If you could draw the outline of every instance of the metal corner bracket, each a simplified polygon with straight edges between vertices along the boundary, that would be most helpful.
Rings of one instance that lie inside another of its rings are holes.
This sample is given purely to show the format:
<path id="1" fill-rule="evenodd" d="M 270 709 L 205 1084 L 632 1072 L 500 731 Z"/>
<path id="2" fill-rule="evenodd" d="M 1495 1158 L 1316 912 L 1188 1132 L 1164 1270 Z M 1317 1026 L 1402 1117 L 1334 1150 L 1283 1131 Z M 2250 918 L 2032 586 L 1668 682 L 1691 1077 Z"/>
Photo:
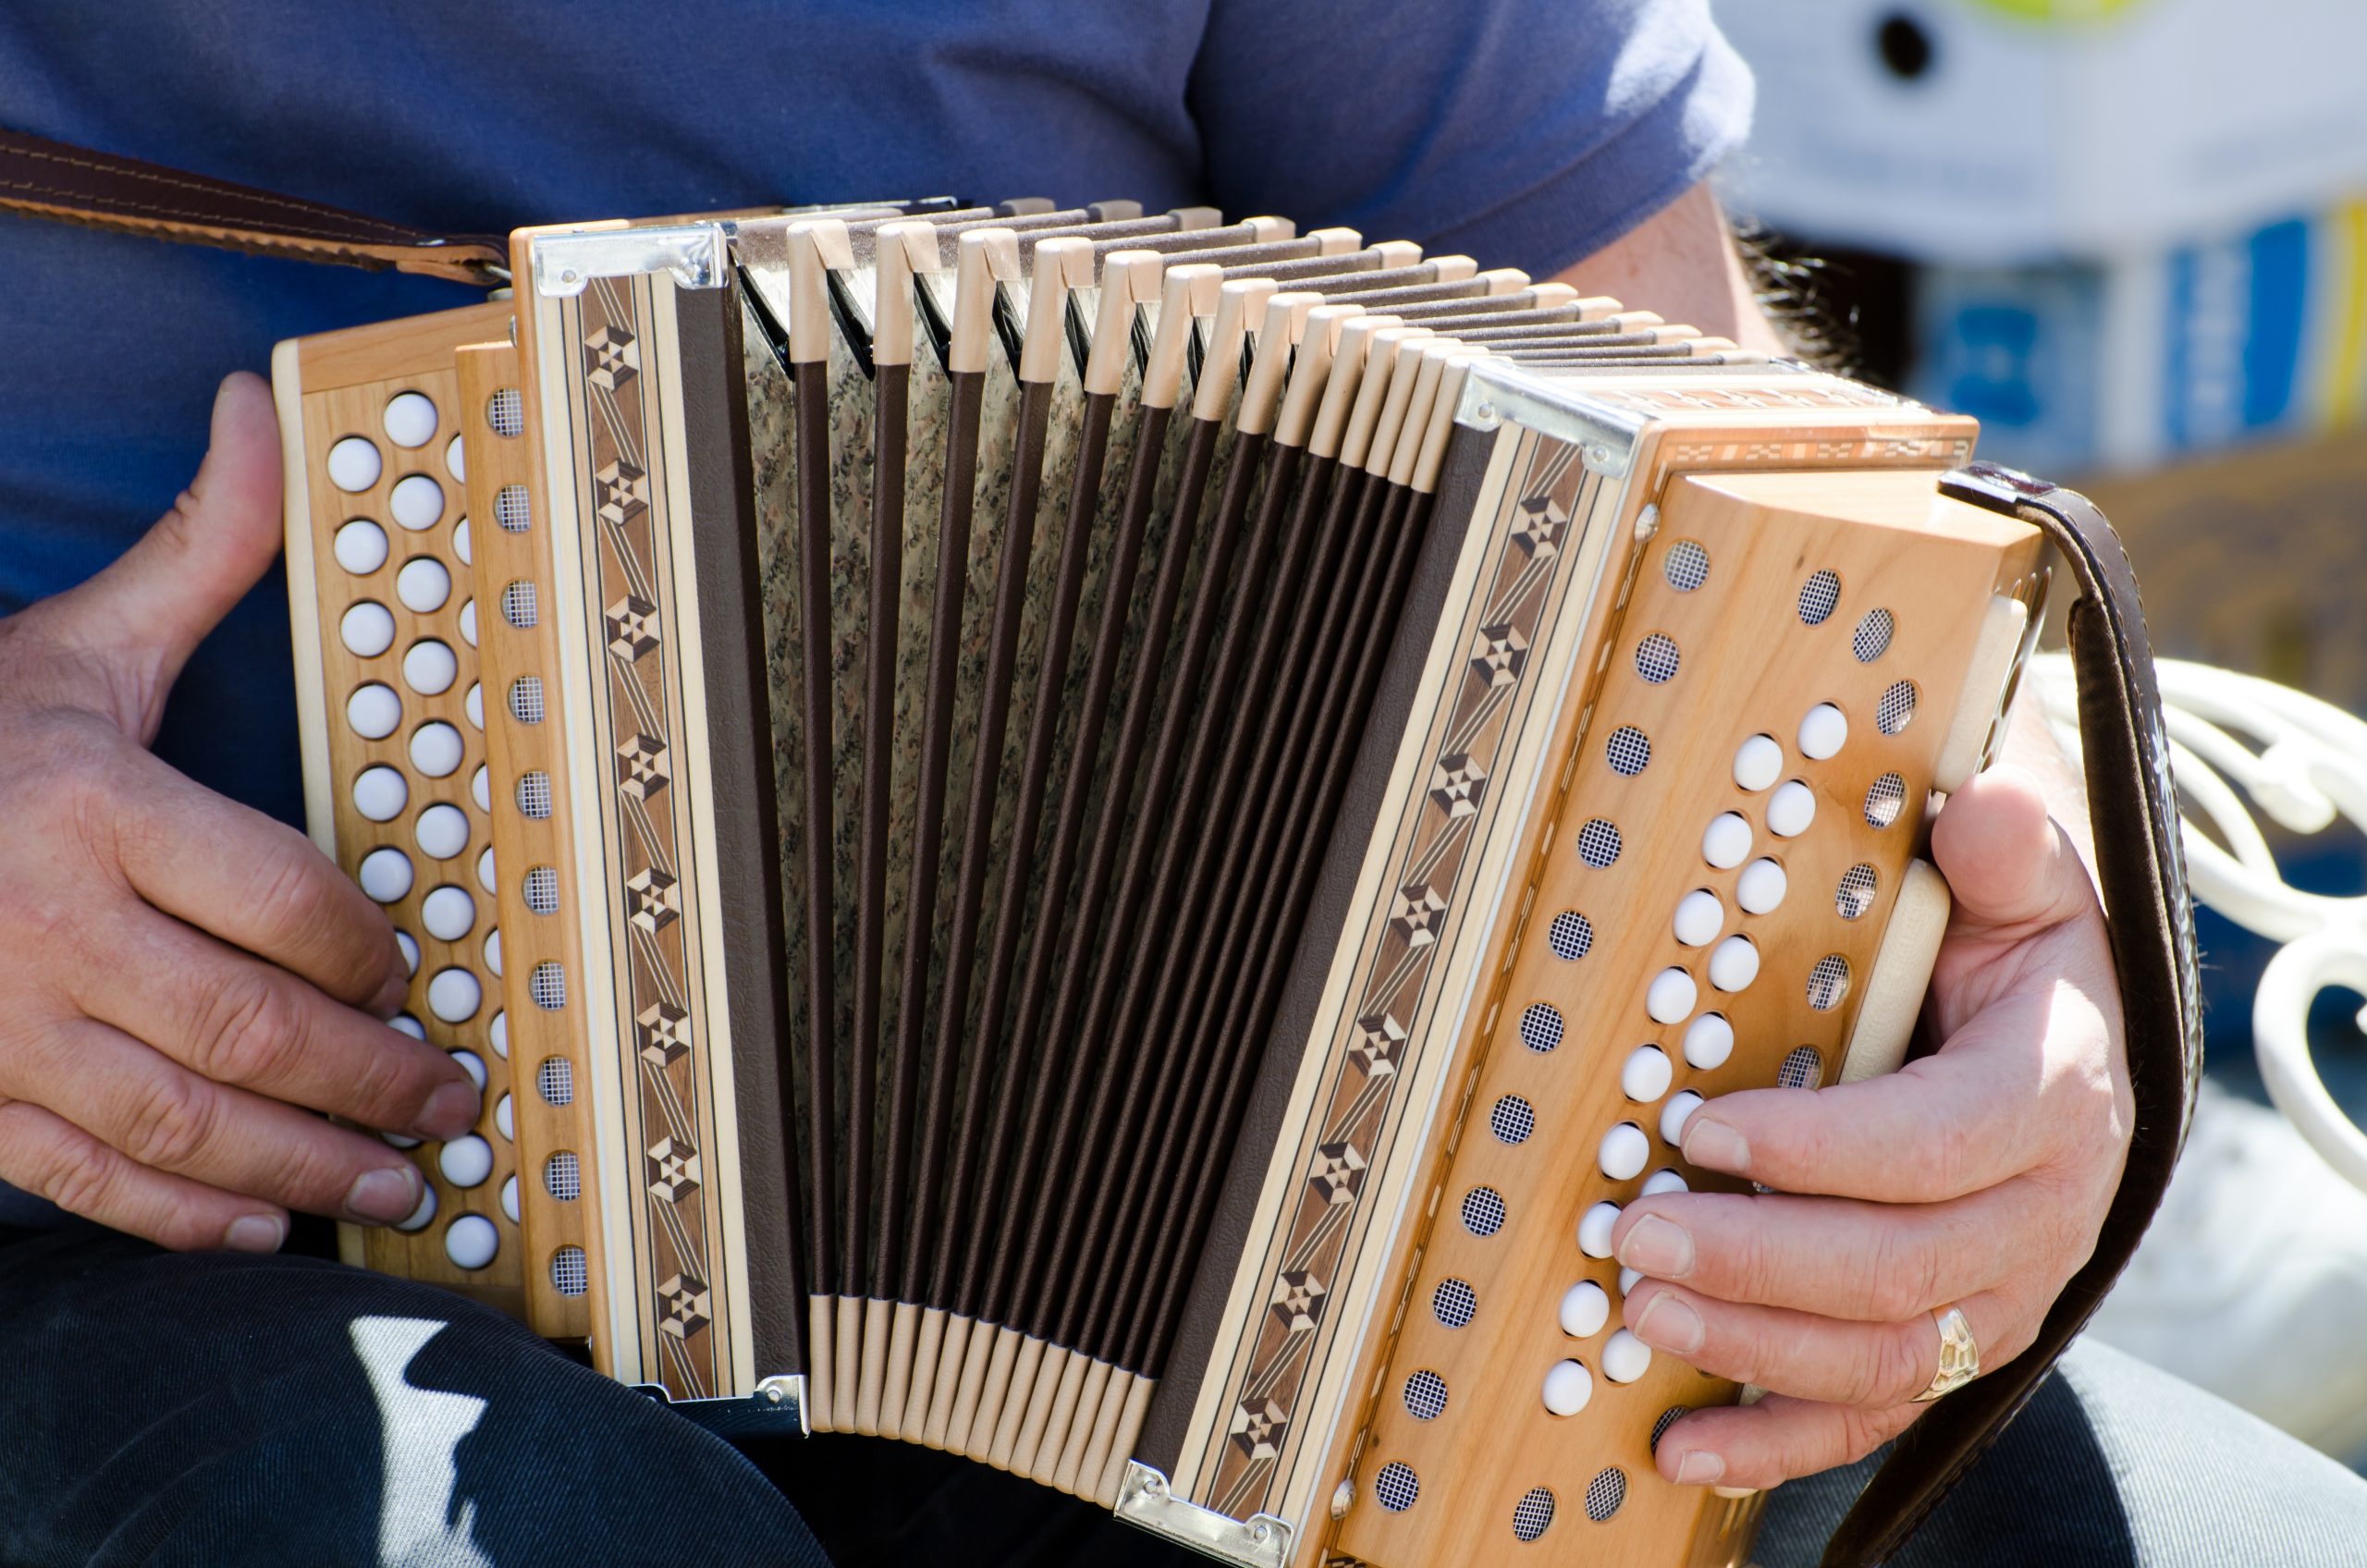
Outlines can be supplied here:
<path id="1" fill-rule="evenodd" d="M 638 1383 L 627 1386 L 688 1420 L 719 1435 L 811 1435 L 805 1376 L 800 1374 L 770 1376 L 760 1379 L 754 1391 L 743 1396 L 675 1400 L 657 1383 Z"/>
<path id="2" fill-rule="evenodd" d="M 728 275 L 728 248 L 725 227 L 717 223 L 669 227 L 610 229 L 538 237 L 531 244 L 533 277 L 536 294 L 552 299 L 578 296 L 594 278 L 669 273 L 683 288 L 705 289 L 722 287 Z"/>
<path id="3" fill-rule="evenodd" d="M 1625 478 L 1631 469 L 1635 444 L 1643 423 L 1625 411 L 1583 395 L 1578 376 L 1538 377 L 1502 361 L 1481 361 L 1472 366 L 1464 384 L 1456 414 L 1457 423 L 1480 431 L 1492 431 L 1507 421 L 1544 435 L 1579 445 L 1587 467 L 1609 478 Z"/>
<path id="4" fill-rule="evenodd" d="M 1118 1518 L 1211 1558 L 1250 1568 L 1288 1568 L 1294 1533 L 1291 1525 L 1275 1516 L 1260 1513 L 1243 1522 L 1173 1495 L 1166 1476 L 1138 1461 L 1129 1461 L 1122 1478 L 1114 1513 Z"/>

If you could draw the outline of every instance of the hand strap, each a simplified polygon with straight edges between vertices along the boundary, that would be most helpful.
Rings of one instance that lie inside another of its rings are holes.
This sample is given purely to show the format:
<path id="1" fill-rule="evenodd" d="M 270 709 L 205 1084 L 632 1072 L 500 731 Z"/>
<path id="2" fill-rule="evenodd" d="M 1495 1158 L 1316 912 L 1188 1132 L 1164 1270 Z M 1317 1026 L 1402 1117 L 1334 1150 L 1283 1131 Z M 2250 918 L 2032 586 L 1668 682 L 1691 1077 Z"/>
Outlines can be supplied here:
<path id="1" fill-rule="evenodd" d="M 0 129 L 0 210 L 102 228 L 264 254 L 375 269 L 388 268 L 491 287 L 507 283 L 507 246 L 497 237 L 444 237 L 316 203 Z"/>
<path id="2" fill-rule="evenodd" d="M 1943 481 L 1944 494 L 2038 525 L 2065 556 L 2080 593 L 2067 618 L 2098 875 L 2122 1000 L 2126 1047 L 2135 1096 L 2136 1127 L 2123 1175 L 2091 1257 L 2057 1298 L 2029 1351 L 1939 1402 L 1903 1434 L 1827 1545 L 1823 1568 L 1870 1568 L 1891 1558 L 2029 1399 L 2096 1308 L 2133 1253 L 2167 1186 L 2190 1116 L 2201 1062 L 2199 985 L 2193 921 L 2152 659 L 2133 575 L 2116 534 L 2086 498 L 1993 464 L 1977 464 Z"/>

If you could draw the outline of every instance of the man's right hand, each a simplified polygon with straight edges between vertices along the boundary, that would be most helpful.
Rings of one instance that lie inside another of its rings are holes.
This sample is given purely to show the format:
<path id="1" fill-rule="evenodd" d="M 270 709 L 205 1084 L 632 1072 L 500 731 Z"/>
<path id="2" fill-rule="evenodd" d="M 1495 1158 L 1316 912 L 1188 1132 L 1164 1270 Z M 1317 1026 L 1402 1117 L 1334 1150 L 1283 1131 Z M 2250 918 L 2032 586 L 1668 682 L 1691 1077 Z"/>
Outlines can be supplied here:
<path id="1" fill-rule="evenodd" d="M 290 1207 L 381 1224 L 407 1218 L 422 1198 L 421 1174 L 386 1142 L 312 1115 L 316 1110 L 426 1139 L 459 1135 L 477 1119 L 479 1092 L 448 1054 L 386 1025 L 403 996 L 406 966 L 383 913 L 300 833 L 194 784 L 148 753 L 168 691 L 194 646 L 262 576 L 279 546 L 280 468 L 276 420 L 265 385 L 246 374 L 226 380 L 214 409 L 209 453 L 188 492 L 132 550 L 88 583 L 0 621 L 0 1179 L 95 1220 L 178 1249 L 274 1250 L 284 1240 Z"/>

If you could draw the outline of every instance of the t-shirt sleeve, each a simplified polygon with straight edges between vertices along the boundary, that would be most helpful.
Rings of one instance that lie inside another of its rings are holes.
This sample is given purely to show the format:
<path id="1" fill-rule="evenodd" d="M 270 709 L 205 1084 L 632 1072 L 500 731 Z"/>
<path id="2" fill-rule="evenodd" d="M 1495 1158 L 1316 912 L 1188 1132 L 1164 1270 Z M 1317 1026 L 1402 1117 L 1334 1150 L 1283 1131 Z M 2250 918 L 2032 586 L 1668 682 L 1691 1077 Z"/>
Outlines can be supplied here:
<path id="1" fill-rule="evenodd" d="M 1701 0 L 1214 0 L 1189 90 L 1211 197 L 1230 214 L 1271 213 L 1356 228 L 1372 239 L 1417 239 L 1434 253 L 1468 252 L 1484 266 L 1519 266 L 1542 278 L 1623 236 L 1701 179 L 1748 135 L 1754 93 L 1748 70 L 1717 31 Z"/>

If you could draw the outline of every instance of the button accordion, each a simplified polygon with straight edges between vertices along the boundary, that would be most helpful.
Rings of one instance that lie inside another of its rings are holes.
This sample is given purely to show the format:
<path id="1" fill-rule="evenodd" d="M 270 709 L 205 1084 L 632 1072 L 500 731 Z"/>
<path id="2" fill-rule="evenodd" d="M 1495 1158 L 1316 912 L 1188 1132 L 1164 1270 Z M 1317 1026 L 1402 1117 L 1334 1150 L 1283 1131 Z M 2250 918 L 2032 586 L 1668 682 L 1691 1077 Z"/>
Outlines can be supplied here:
<path id="1" fill-rule="evenodd" d="M 1973 423 L 1514 272 L 1270 219 L 939 202 L 520 231 L 511 300 L 280 345 L 288 554 L 311 831 L 387 911 L 414 972 L 403 1028 L 453 1050 L 486 1091 L 475 1133 L 416 1152 L 430 1196 L 405 1224 L 347 1237 L 350 1258 L 486 1299 L 713 1425 L 848 1430 L 944 1448 L 1100 1502 L 1152 1530 L 1240 1563 L 1740 1562 L 1757 1505 L 1660 1480 L 1650 1449 L 1674 1416 L 1741 1395 L 1622 1330 L 1610 1222 L 1637 1194 L 1724 1182 L 1682 1158 L 1683 1124 L 1705 1096 L 1886 1072 L 1904 1056 L 1949 904 L 1919 847 L 1926 801 L 1982 766 L 2041 615 L 2040 531 L 1958 484 Z"/>

